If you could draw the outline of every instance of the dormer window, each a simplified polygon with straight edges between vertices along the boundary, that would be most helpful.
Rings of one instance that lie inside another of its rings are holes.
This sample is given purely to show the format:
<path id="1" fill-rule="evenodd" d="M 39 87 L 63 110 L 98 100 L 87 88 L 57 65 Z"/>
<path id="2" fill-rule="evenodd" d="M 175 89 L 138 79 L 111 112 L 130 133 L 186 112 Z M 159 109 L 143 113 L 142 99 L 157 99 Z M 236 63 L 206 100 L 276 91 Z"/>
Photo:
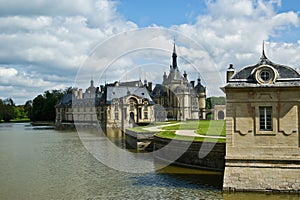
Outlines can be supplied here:
<path id="1" fill-rule="evenodd" d="M 258 67 L 254 70 L 254 74 L 256 81 L 260 84 L 261 84 L 265 85 L 275 83 L 276 80 L 278 76 L 277 74 L 278 74 L 277 70 L 272 67 L 268 65 L 262 65 Z"/>

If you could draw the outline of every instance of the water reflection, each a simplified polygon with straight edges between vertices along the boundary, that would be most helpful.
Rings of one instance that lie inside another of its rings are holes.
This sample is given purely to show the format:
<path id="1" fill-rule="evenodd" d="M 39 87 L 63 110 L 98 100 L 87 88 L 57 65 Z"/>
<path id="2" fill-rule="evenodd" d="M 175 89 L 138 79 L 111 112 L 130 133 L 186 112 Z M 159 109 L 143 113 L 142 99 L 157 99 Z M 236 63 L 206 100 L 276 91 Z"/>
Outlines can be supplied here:
<path id="1" fill-rule="evenodd" d="M 51 129 L 35 129 L 27 123 L 22 124 L 0 124 L 0 199 L 110 199 L 231 199 L 299 199 L 298 195 L 279 194 L 273 195 L 250 193 L 222 193 L 221 189 L 222 183 L 222 174 L 217 172 L 213 172 L 180 168 L 172 166 L 167 167 L 152 173 L 136 174 L 121 172 L 107 167 L 94 158 L 84 147 L 75 131 L 58 131 Z M 123 134 L 114 131 L 107 134 L 114 143 L 123 148 L 125 144 Z"/>

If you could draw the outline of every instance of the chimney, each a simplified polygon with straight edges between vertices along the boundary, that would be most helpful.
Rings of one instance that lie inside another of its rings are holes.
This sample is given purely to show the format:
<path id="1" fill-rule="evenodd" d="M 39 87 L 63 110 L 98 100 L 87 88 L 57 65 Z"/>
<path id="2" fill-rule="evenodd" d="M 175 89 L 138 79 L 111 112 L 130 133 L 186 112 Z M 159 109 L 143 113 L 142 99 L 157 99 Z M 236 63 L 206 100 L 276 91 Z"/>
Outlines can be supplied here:
<path id="1" fill-rule="evenodd" d="M 152 92 L 152 82 L 148 82 L 148 87 L 147 88 L 149 92 Z"/>
<path id="2" fill-rule="evenodd" d="M 194 89 L 195 81 L 190 81 L 190 83 Z"/>
<path id="3" fill-rule="evenodd" d="M 78 97 L 78 90 L 76 89 L 74 89 L 73 92 L 75 99 L 79 98 Z"/>
<path id="4" fill-rule="evenodd" d="M 186 80 L 187 78 L 187 74 L 185 70 L 183 75 Z"/>
<path id="5" fill-rule="evenodd" d="M 83 94 L 82 89 L 79 89 L 78 98 L 79 99 L 83 99 Z"/>
<path id="6" fill-rule="evenodd" d="M 228 70 L 227 69 L 226 79 L 227 83 L 228 83 L 230 79 L 233 75 L 234 73 L 234 69 L 233 64 L 230 64 Z"/>
<path id="7" fill-rule="evenodd" d="M 167 78 L 166 72 L 164 72 L 163 78 L 163 82 L 165 82 Z"/>

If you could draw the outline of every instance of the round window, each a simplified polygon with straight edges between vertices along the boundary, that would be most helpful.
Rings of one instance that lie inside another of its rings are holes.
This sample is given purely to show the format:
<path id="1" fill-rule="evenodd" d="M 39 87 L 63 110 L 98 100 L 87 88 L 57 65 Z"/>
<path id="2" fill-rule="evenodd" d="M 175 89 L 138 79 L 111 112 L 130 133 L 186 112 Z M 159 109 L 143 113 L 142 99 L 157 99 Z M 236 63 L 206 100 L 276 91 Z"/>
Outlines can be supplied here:
<path id="1" fill-rule="evenodd" d="M 263 81 L 269 81 L 270 77 L 270 75 L 269 71 L 263 70 L 262 72 L 261 70 L 260 76 Z"/>
<path id="2" fill-rule="evenodd" d="M 256 67 L 254 74 L 255 72 L 255 78 L 258 83 L 263 84 L 270 84 L 275 82 L 277 78 L 277 71 L 272 67 L 268 65 L 262 65 L 257 68 Z"/>

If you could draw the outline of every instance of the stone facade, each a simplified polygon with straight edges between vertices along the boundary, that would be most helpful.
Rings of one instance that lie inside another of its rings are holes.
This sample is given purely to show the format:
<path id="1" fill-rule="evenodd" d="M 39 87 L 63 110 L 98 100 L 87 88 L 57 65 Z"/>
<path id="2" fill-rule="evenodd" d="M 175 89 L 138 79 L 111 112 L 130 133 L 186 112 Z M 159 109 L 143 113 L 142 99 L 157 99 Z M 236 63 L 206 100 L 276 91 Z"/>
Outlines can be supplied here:
<path id="1" fill-rule="evenodd" d="M 182 75 L 177 65 L 177 57 L 175 43 L 174 45 L 172 57 L 172 63 L 169 74 L 164 73 L 163 78 L 162 84 L 156 84 L 155 88 L 151 93 L 152 98 L 157 105 L 155 109 L 155 121 L 176 120 L 199 119 L 205 119 L 206 115 L 206 88 L 201 84 L 201 80 L 199 78 L 196 87 L 195 85 L 195 81 L 188 81 L 187 74 L 185 71 Z"/>
<path id="2" fill-rule="evenodd" d="M 57 126 L 63 123 L 74 123 L 79 125 L 92 124 L 96 125 L 99 124 L 106 127 L 117 127 L 122 128 L 131 127 L 137 124 L 149 123 L 154 121 L 154 103 L 148 90 L 147 86 L 143 85 L 141 81 L 123 82 L 117 82 L 100 87 L 101 89 L 95 87 L 92 80 L 91 84 L 84 94 L 81 89 L 75 91 L 74 89 L 73 94 L 66 94 L 61 101 L 56 107 L 56 122 Z"/>
<path id="3" fill-rule="evenodd" d="M 297 71 L 290 67 L 273 63 L 265 56 L 264 49 L 262 55 L 257 64 L 245 67 L 234 74 L 232 64 L 227 73 L 227 84 L 223 89 L 226 94 L 226 162 L 225 167 L 223 189 L 229 190 L 265 191 L 267 190 L 290 191 L 300 191 L 300 183 L 299 179 L 300 169 L 300 149 L 299 124 L 300 76 Z"/>

